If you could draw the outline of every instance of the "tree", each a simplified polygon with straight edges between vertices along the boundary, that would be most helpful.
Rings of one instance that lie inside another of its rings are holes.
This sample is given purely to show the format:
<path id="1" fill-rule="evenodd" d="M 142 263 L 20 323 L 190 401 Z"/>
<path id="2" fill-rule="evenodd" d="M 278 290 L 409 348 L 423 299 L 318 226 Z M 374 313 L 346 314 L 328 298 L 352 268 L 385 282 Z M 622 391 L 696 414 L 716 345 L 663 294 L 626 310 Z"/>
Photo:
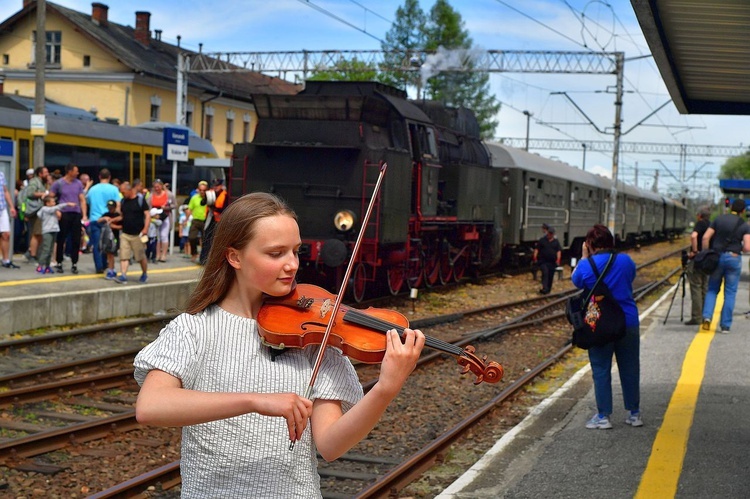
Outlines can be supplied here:
<path id="1" fill-rule="evenodd" d="M 381 49 L 386 53 L 379 77 L 379 81 L 404 90 L 409 86 L 417 87 L 420 77 L 419 72 L 413 71 L 401 71 L 392 68 L 397 68 L 413 64 L 420 65 L 424 62 L 420 60 L 414 55 L 423 51 L 425 39 L 424 28 L 426 21 L 426 17 L 419 5 L 418 0 L 405 0 L 404 6 L 397 9 L 394 23 L 385 36 L 385 42 L 381 44 Z"/>
<path id="2" fill-rule="evenodd" d="M 307 79 L 309 80 L 328 81 L 369 81 L 376 80 L 378 76 L 377 69 L 363 61 L 358 60 L 356 57 L 351 60 L 340 59 L 337 63 L 335 69 L 318 70 L 314 71 Z"/>
<path id="3" fill-rule="evenodd" d="M 750 152 L 748 152 L 743 155 L 732 157 L 727 160 L 721 168 L 719 177 L 723 179 L 746 179 L 750 178 Z"/>
<path id="4" fill-rule="evenodd" d="M 380 45 L 386 55 L 378 80 L 405 90 L 416 87 L 417 98 L 425 98 L 438 101 L 449 107 L 463 107 L 473 110 L 480 124 L 481 136 L 486 139 L 492 136 L 497 125 L 495 117 L 501 107 L 489 90 L 489 76 L 487 72 L 472 71 L 472 41 L 459 14 L 449 4 L 447 0 L 437 0 L 427 17 L 420 7 L 418 0 L 405 0 L 404 5 L 396 10 L 394 25 L 386 34 L 386 41 Z M 395 69 L 407 65 L 419 65 L 420 72 L 412 72 Z M 425 51 L 435 51 L 423 60 L 417 59 L 416 55 Z M 454 71 L 462 68 L 469 68 L 469 71 Z"/>
<path id="5" fill-rule="evenodd" d="M 462 66 L 472 68 L 472 40 L 466 30 L 460 14 L 453 9 L 446 0 L 437 0 L 430 12 L 425 31 L 425 50 L 436 52 L 425 60 L 422 66 L 422 85 L 428 98 L 439 101 L 447 106 L 468 108 L 474 111 L 480 124 L 482 138 L 492 137 L 497 124 L 495 117 L 500 108 L 499 104 L 491 93 L 489 87 L 489 73 L 477 71 L 447 71 Z"/>

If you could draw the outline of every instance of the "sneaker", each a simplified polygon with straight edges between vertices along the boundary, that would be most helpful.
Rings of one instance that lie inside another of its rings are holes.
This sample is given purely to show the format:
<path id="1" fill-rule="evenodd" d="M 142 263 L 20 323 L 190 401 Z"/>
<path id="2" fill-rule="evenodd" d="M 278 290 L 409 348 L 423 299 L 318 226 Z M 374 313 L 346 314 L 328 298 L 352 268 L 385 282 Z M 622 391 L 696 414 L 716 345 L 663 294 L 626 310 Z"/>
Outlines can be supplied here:
<path id="1" fill-rule="evenodd" d="M 128 281 L 127 277 L 125 275 L 121 274 L 113 279 L 115 283 L 122 284 L 126 284 Z"/>
<path id="2" fill-rule="evenodd" d="M 63 269 L 61 264 L 58 263 L 55 267 L 56 274 L 57 273 L 63 273 Z"/>
<path id="3" fill-rule="evenodd" d="M 630 413 L 625 421 L 625 423 L 633 427 L 639 427 L 643 426 L 643 422 L 640 415 L 640 411 L 635 413 Z"/>
<path id="4" fill-rule="evenodd" d="M 720 330 L 720 332 L 724 334 L 728 334 L 730 333 L 730 329 L 727 327 L 721 327 Z"/>
<path id="5" fill-rule="evenodd" d="M 612 425 L 609 419 L 609 417 L 596 414 L 586 423 L 586 429 L 611 429 Z"/>
<path id="6" fill-rule="evenodd" d="M 19 269 L 20 267 L 16 265 L 11 261 L 7 261 L 9 262 L 2 262 L 2 267 L 10 269 Z"/>
<path id="7" fill-rule="evenodd" d="M 53 269 L 51 267 L 47 266 L 44 270 L 43 274 L 50 274 L 54 273 Z"/>
<path id="8" fill-rule="evenodd" d="M 148 279 L 147 273 L 143 272 L 139 279 L 140 284 L 141 283 L 146 283 Z"/>
<path id="9" fill-rule="evenodd" d="M 40 265 L 39 264 L 36 268 L 36 272 L 41 273 L 43 274 L 45 269 Z"/>
<path id="10" fill-rule="evenodd" d="M 710 320 L 703 319 L 702 327 L 701 329 L 705 331 L 709 331 L 710 329 L 711 324 Z"/>
<path id="11" fill-rule="evenodd" d="M 74 274 L 78 274 L 78 270 L 76 265 L 73 265 L 71 271 Z"/>
<path id="12" fill-rule="evenodd" d="M 107 280 L 111 280 L 115 279 L 116 275 L 117 275 L 115 271 L 111 269 L 107 269 L 106 273 L 104 278 Z"/>

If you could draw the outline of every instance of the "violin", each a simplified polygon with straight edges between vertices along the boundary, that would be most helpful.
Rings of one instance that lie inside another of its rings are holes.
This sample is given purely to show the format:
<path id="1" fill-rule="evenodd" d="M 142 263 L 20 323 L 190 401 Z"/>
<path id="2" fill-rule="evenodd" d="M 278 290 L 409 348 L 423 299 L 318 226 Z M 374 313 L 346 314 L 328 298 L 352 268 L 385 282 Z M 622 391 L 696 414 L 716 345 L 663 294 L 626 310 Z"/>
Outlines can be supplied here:
<path id="1" fill-rule="evenodd" d="M 266 344 L 278 348 L 302 348 L 310 345 L 321 344 L 330 321 L 334 321 L 327 344 L 339 348 L 346 356 L 363 363 L 371 364 L 380 363 L 384 357 L 386 346 L 386 332 L 395 328 L 401 336 L 409 324 L 408 319 L 397 311 L 374 308 L 360 310 L 340 305 L 334 318 L 330 316 L 336 296 L 317 286 L 308 284 L 298 284 L 290 294 L 282 297 L 270 297 L 265 300 L 257 315 L 259 333 Z M 459 365 L 463 367 L 462 374 L 472 372 L 476 377 L 474 385 L 482 382 L 495 383 L 502 379 L 505 370 L 499 363 L 478 358 L 472 345 L 462 348 L 426 335 L 426 346 L 455 356 Z"/>

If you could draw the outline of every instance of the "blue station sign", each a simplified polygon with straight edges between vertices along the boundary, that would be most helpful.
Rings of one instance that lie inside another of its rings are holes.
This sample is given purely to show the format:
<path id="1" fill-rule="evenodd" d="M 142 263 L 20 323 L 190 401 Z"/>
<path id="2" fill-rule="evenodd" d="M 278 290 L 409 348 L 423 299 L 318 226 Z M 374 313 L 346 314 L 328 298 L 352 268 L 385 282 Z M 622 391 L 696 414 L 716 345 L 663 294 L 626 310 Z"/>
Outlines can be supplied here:
<path id="1" fill-rule="evenodd" d="M 14 148 L 14 141 L 7 139 L 0 139 L 0 156 L 4 156 L 11 157 L 13 156 Z"/>
<path id="2" fill-rule="evenodd" d="M 163 144 L 164 150 L 163 154 L 167 161 L 180 161 L 187 162 L 188 160 L 189 146 L 189 132 L 187 129 L 179 128 L 164 128 L 163 132 L 164 132 Z"/>

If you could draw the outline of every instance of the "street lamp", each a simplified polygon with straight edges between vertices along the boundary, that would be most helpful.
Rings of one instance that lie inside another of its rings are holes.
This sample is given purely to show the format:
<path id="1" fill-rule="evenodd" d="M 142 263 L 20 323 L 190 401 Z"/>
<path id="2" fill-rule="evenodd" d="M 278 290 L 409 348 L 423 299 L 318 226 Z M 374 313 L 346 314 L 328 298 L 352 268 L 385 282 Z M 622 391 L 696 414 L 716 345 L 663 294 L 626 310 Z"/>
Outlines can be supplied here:
<path id="1" fill-rule="evenodd" d="M 524 110 L 523 113 L 526 117 L 527 119 L 526 134 L 525 151 L 528 151 L 529 147 L 529 138 L 530 122 L 530 118 L 534 115 L 527 110 Z"/>

